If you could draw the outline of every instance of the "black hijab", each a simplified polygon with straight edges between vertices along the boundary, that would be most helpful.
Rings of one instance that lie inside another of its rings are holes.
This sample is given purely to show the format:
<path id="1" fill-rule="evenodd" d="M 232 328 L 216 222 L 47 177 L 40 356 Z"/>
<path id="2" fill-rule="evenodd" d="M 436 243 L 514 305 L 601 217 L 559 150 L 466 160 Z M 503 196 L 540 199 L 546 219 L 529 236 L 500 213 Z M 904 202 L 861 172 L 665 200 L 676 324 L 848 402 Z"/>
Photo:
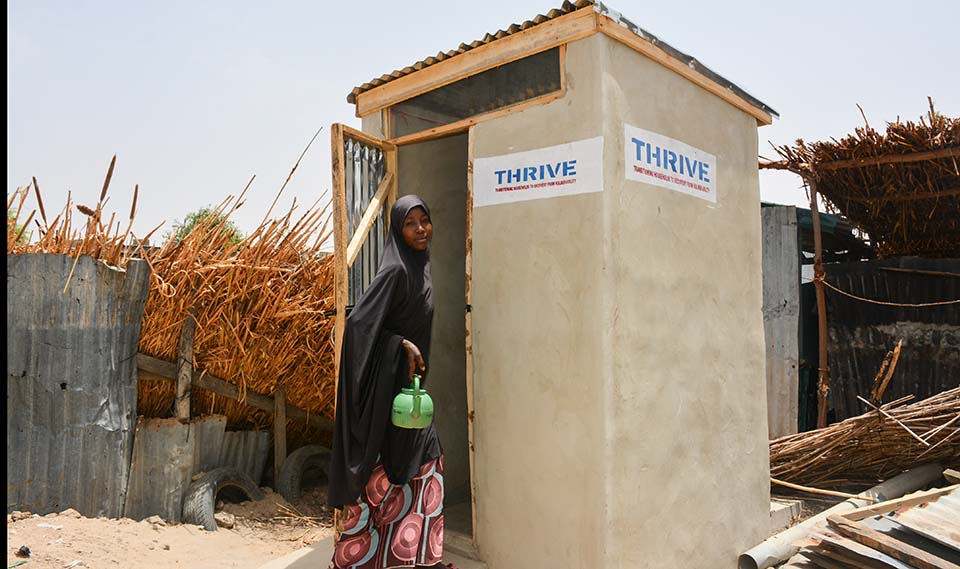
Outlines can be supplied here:
<path id="1" fill-rule="evenodd" d="M 424 463 L 439 457 L 442 451 L 433 425 L 420 430 L 395 428 L 389 421 L 393 398 L 407 382 L 407 361 L 401 345 L 403 339 L 409 340 L 420 349 L 428 371 L 433 311 L 432 286 L 428 251 L 416 251 L 406 244 L 402 235 L 403 220 L 412 209 L 422 207 L 429 217 L 429 209 L 424 201 L 415 195 L 405 195 L 395 202 L 390 213 L 390 227 L 378 272 L 347 318 L 341 353 L 333 447 L 329 471 L 328 506 L 338 508 L 355 503 L 379 459 L 391 483 L 400 484 L 408 482 Z"/>

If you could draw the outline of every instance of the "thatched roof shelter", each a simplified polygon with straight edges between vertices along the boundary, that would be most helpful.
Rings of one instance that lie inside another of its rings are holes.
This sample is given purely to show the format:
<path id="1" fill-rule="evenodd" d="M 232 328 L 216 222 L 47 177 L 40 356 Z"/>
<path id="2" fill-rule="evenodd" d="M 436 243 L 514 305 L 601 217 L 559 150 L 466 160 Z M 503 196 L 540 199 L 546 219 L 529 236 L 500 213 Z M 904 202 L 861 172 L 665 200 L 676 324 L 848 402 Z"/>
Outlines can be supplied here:
<path id="1" fill-rule="evenodd" d="M 815 184 L 817 192 L 823 196 L 828 211 L 839 214 L 868 234 L 880 257 L 917 256 L 936 258 L 960 257 L 960 119 L 947 117 L 935 111 L 931 100 L 929 113 L 917 122 L 888 122 L 885 132 L 875 130 L 868 123 L 843 139 L 808 143 L 798 139 L 794 146 L 787 145 L 775 148 L 784 160 L 760 164 L 761 168 L 792 170 Z"/>

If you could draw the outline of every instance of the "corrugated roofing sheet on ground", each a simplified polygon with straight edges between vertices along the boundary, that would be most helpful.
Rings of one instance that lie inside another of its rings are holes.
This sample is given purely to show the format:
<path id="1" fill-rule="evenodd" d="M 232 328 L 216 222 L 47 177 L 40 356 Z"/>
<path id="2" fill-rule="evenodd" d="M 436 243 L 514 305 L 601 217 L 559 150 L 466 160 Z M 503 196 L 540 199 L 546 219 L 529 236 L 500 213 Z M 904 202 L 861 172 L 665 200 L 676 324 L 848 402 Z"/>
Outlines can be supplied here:
<path id="1" fill-rule="evenodd" d="M 954 490 L 948 494 L 940 497 L 936 500 L 911 508 L 897 516 L 897 521 L 902 525 L 917 533 L 960 552 L 960 492 Z"/>
<path id="2" fill-rule="evenodd" d="M 133 437 L 137 394 L 135 361 L 143 309 L 148 291 L 149 269 L 145 261 L 130 261 L 124 273 L 82 255 L 77 261 L 65 255 L 25 254 L 7 256 L 7 497 L 7 511 L 24 510 L 44 514 L 72 508 L 89 517 L 122 515 Z"/>

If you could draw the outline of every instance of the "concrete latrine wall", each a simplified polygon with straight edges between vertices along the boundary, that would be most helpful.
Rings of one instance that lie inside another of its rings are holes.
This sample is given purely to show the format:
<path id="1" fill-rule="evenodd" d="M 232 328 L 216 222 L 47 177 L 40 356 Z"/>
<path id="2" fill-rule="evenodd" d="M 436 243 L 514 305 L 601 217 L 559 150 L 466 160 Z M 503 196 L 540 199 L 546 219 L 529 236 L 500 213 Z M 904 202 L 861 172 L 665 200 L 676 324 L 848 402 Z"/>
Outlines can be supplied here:
<path id="1" fill-rule="evenodd" d="M 603 136 L 602 191 L 475 208 L 473 216 L 473 381 L 476 418 L 474 429 L 478 548 L 491 569 L 515 567 L 734 567 L 738 554 L 766 537 L 769 499 L 761 282 L 760 206 L 756 156 L 757 126 L 755 119 L 657 63 L 604 35 L 595 35 L 566 46 L 566 96 L 547 104 L 478 124 L 474 129 L 474 161 Z M 659 134 L 711 154 L 715 202 L 625 178 L 625 124 Z"/>
<path id="2" fill-rule="evenodd" d="M 605 567 L 606 515 L 607 409 L 610 313 L 604 300 L 613 282 L 610 261 L 604 253 L 608 224 L 604 192 L 475 208 L 473 212 L 472 307 L 475 472 L 478 549 L 491 569 L 529 567 L 579 568 Z M 601 136 L 604 128 L 602 93 L 602 37 L 596 36 L 567 45 L 565 96 L 552 102 L 474 126 L 473 160 L 536 149 Z"/>
<path id="3" fill-rule="evenodd" d="M 602 98 L 604 102 L 606 207 L 611 223 L 607 248 L 613 270 L 610 302 L 611 384 L 608 412 L 608 526 L 611 532 L 605 567 L 734 567 L 738 554 L 766 538 L 769 524 L 769 467 L 764 369 L 765 345 L 763 336 L 760 203 L 757 157 L 757 122 L 754 118 L 622 44 L 604 36 Z M 715 181 L 715 202 L 625 178 L 621 157 L 636 146 L 624 137 L 624 123 L 671 138 L 715 156 L 715 166 L 706 177 Z"/>

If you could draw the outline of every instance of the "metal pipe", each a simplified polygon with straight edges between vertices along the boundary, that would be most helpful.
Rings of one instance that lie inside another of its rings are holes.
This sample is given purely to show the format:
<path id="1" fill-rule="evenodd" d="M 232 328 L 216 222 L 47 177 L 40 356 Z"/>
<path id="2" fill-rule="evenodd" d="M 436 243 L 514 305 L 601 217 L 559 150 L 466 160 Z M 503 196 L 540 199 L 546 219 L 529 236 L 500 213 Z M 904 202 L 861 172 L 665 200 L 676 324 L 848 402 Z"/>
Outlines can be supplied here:
<path id="1" fill-rule="evenodd" d="M 813 224 L 815 254 L 814 259 L 814 281 L 818 313 L 818 350 L 819 354 L 817 395 L 818 401 L 818 407 L 817 428 L 825 428 L 827 423 L 829 384 L 830 384 L 827 347 L 827 319 L 826 315 L 824 277 L 821 230 L 817 199 L 817 191 L 816 180 L 811 175 L 807 180 L 810 187 L 812 220 Z"/>
<path id="2" fill-rule="evenodd" d="M 792 527 L 769 538 L 741 555 L 738 560 L 738 569 L 765 569 L 776 565 L 788 559 L 798 552 L 800 548 L 792 544 L 807 536 L 812 527 L 829 516 L 848 511 L 874 503 L 894 499 L 918 490 L 942 477 L 943 467 L 939 464 L 933 463 L 911 469 L 859 494 L 857 498 L 852 498 L 838 504 Z"/>

